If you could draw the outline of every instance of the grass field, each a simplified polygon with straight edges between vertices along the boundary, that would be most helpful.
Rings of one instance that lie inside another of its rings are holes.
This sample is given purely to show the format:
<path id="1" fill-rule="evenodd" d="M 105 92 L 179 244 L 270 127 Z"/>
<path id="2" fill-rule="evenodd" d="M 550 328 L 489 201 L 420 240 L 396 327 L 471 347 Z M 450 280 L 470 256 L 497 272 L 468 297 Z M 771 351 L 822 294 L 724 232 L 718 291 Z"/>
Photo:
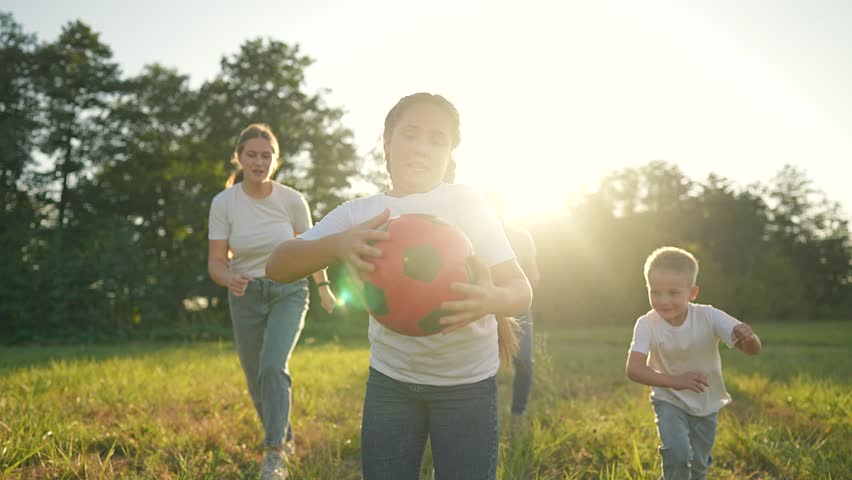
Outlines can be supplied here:
<path id="1" fill-rule="evenodd" d="M 185 344 L 137 344 L 113 346 L 13 348 L 0 349 L 0 478 L 17 479 L 88 478 L 113 479 L 221 479 L 258 477 L 261 433 L 231 341 Z M 754 326 L 764 342 L 764 352 L 756 358 L 722 348 L 726 383 L 735 401 L 721 415 L 711 475 L 715 479 L 852 479 L 852 322 Z M 510 434 L 507 419 L 511 371 L 501 371 L 501 457 L 498 479 L 650 479 L 659 476 L 656 435 L 646 387 L 627 382 L 622 369 L 632 330 L 625 328 L 570 327 L 536 332 L 536 382 L 527 423 Z M 359 338 L 345 341 L 325 340 L 307 330 L 290 363 L 295 383 L 293 421 L 299 449 L 290 469 L 292 479 L 359 479 L 359 426 L 368 358 L 363 329 Z"/>

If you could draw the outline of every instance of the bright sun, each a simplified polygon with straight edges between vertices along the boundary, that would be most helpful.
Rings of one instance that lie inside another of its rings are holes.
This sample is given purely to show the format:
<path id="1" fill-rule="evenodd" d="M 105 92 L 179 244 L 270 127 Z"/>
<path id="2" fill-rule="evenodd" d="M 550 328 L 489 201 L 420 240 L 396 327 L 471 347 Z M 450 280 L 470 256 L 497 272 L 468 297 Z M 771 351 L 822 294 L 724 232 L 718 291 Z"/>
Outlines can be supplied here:
<path id="1" fill-rule="evenodd" d="M 598 169 L 586 163 L 569 160 L 573 155 L 567 151 L 555 152 L 546 152 L 538 150 L 535 145 L 513 142 L 511 134 L 507 136 L 486 127 L 481 132 L 472 127 L 464 130 L 464 138 L 456 153 L 458 163 L 457 172 L 457 181 L 475 186 L 485 192 L 498 191 L 506 203 L 508 217 L 519 220 L 560 210 L 572 199 L 586 191 L 593 190 L 598 178 Z M 498 142 L 491 141 L 494 137 L 503 139 Z M 468 118 L 470 124 L 477 125 Z"/>

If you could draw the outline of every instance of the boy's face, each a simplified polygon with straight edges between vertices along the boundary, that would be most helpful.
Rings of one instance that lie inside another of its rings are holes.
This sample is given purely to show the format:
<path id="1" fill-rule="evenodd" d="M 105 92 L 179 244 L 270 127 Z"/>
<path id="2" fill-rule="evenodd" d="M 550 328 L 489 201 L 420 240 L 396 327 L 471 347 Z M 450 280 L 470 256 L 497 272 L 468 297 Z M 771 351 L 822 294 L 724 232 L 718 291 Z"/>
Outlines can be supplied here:
<path id="1" fill-rule="evenodd" d="M 648 277 L 648 289 L 650 305 L 664 320 L 673 325 L 680 325 L 685 321 L 689 303 L 697 297 L 698 287 L 693 285 L 689 275 L 682 273 L 664 269 L 656 269 L 649 272 Z"/>

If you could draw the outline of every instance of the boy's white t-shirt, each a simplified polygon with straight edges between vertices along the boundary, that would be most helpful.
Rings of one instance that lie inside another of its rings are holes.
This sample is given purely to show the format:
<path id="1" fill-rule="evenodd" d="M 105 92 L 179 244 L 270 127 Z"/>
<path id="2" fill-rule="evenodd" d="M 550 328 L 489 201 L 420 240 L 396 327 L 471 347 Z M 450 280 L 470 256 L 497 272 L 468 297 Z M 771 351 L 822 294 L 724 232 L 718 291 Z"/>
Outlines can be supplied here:
<path id="1" fill-rule="evenodd" d="M 452 333 L 420 337 L 402 335 L 386 328 L 370 316 L 368 334 L 371 345 L 370 365 L 380 372 L 398 381 L 428 385 L 446 386 L 473 383 L 495 375 L 499 366 L 497 335 L 497 323 L 494 315 L 489 315 Z M 413 213 L 433 215 L 461 229 L 472 243 L 475 253 L 489 267 L 514 259 L 514 255 L 503 232 L 500 222 L 475 190 L 462 185 L 442 183 L 432 191 L 397 197 L 380 194 L 349 201 L 334 209 L 312 228 L 298 237 L 307 240 L 316 240 L 345 230 L 364 222 L 389 209 L 392 217 Z"/>
<path id="2" fill-rule="evenodd" d="M 265 277 L 265 265 L 274 248 L 281 242 L 293 238 L 295 234 L 308 230 L 312 224 L 309 208 L 304 198 L 298 191 L 277 182 L 271 182 L 273 186 L 272 192 L 264 199 L 256 199 L 245 193 L 240 182 L 216 195 L 211 203 L 209 221 L 209 240 L 228 240 L 230 249 L 234 255 L 229 262 L 229 270 L 256 278 Z"/>
<path id="3" fill-rule="evenodd" d="M 708 379 L 709 387 L 701 394 L 688 389 L 680 390 L 661 387 L 652 387 L 651 398 L 668 402 L 695 416 L 704 416 L 714 413 L 730 402 L 731 398 L 724 385 L 718 344 L 721 339 L 729 348 L 733 347 L 732 332 L 739 321 L 721 310 L 708 305 L 689 303 L 686 319 L 682 325 L 674 326 L 665 321 L 656 311 L 652 310 L 638 319 L 635 325 L 630 350 L 648 355 L 648 366 L 662 373 L 674 376 L 689 372 L 703 373 Z"/>

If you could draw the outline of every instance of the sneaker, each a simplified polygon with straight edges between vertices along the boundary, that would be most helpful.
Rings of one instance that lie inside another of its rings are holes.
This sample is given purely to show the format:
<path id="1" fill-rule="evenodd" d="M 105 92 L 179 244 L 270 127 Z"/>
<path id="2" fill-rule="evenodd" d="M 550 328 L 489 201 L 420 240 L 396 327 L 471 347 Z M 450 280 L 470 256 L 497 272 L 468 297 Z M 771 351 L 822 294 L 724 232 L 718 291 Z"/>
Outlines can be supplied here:
<path id="1" fill-rule="evenodd" d="M 282 446 L 282 448 L 285 454 L 289 457 L 294 456 L 295 454 L 295 443 L 293 439 L 289 439 L 291 440 L 286 440 Z"/>
<path id="2" fill-rule="evenodd" d="M 267 449 L 262 463 L 260 480 L 286 480 L 288 477 L 288 473 L 286 465 L 287 455 L 282 449 Z"/>

